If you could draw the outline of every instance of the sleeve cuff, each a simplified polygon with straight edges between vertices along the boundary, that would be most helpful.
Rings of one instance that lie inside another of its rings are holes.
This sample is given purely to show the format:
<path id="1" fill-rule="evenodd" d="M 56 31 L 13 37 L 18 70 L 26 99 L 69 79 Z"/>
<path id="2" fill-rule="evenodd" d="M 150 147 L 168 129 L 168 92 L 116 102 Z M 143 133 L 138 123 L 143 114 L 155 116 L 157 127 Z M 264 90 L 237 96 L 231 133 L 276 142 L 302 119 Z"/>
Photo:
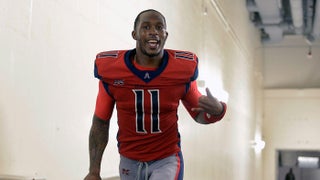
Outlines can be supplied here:
<path id="1" fill-rule="evenodd" d="M 226 112 L 227 107 L 226 103 L 225 103 L 221 101 L 219 102 L 221 103 L 223 107 L 223 111 L 218 115 L 212 115 L 208 113 L 204 113 L 204 120 L 208 123 L 214 123 L 221 120 L 224 116 Z"/>

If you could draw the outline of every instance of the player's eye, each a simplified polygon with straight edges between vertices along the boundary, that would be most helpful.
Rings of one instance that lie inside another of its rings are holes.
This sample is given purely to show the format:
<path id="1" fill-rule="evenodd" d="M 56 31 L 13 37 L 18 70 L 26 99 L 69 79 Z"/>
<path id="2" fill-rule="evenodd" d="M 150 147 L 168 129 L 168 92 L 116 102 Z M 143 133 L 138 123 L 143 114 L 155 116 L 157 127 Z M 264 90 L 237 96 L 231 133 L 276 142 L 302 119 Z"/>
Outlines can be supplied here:
<path id="1" fill-rule="evenodd" d="M 158 25 L 160 26 L 157 26 L 157 30 L 163 30 L 164 29 L 162 25 Z"/>
<path id="2" fill-rule="evenodd" d="M 142 27 L 143 29 L 148 30 L 150 29 L 150 26 L 146 25 Z"/>

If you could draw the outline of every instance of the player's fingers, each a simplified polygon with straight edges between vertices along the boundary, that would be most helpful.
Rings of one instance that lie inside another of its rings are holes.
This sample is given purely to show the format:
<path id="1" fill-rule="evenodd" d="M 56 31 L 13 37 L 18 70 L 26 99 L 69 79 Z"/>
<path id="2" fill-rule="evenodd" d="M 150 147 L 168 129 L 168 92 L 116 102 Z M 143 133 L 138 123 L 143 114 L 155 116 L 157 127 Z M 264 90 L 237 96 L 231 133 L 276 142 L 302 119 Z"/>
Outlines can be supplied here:
<path id="1" fill-rule="evenodd" d="M 209 88 L 206 88 L 206 92 L 208 97 L 213 97 L 213 96 L 210 91 Z"/>
<path id="2" fill-rule="evenodd" d="M 214 107 L 210 104 L 206 103 L 199 103 L 199 106 L 198 104 L 199 108 L 203 109 L 202 110 L 207 112 L 212 110 L 213 108 Z"/>
<path id="3" fill-rule="evenodd" d="M 192 108 L 191 110 L 194 112 L 203 112 L 204 110 L 204 109 L 199 107 L 197 108 Z"/>

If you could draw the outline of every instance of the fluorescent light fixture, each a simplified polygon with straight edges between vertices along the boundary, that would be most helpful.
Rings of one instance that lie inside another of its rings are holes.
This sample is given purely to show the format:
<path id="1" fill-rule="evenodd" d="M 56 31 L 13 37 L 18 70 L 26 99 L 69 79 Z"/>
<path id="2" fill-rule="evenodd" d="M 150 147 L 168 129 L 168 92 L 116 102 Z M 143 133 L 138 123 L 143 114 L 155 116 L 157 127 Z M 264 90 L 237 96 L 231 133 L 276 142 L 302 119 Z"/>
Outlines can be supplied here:
<path id="1" fill-rule="evenodd" d="M 298 156 L 298 167 L 303 168 L 318 168 L 319 166 L 319 157 L 310 157 L 302 156 Z"/>

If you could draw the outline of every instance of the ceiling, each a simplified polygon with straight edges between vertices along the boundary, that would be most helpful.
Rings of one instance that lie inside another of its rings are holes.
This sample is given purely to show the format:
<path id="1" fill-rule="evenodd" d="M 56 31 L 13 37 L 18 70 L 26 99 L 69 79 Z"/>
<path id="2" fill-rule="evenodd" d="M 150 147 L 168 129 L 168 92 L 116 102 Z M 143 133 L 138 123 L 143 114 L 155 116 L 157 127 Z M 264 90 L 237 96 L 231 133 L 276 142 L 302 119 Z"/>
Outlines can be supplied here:
<path id="1" fill-rule="evenodd" d="M 320 5 L 320 1 L 314 0 L 247 0 L 246 2 L 247 8 L 251 22 L 260 30 L 264 59 L 263 73 L 264 81 L 264 88 L 269 89 L 283 89 L 292 88 L 296 89 L 313 88 L 320 88 Z"/>

